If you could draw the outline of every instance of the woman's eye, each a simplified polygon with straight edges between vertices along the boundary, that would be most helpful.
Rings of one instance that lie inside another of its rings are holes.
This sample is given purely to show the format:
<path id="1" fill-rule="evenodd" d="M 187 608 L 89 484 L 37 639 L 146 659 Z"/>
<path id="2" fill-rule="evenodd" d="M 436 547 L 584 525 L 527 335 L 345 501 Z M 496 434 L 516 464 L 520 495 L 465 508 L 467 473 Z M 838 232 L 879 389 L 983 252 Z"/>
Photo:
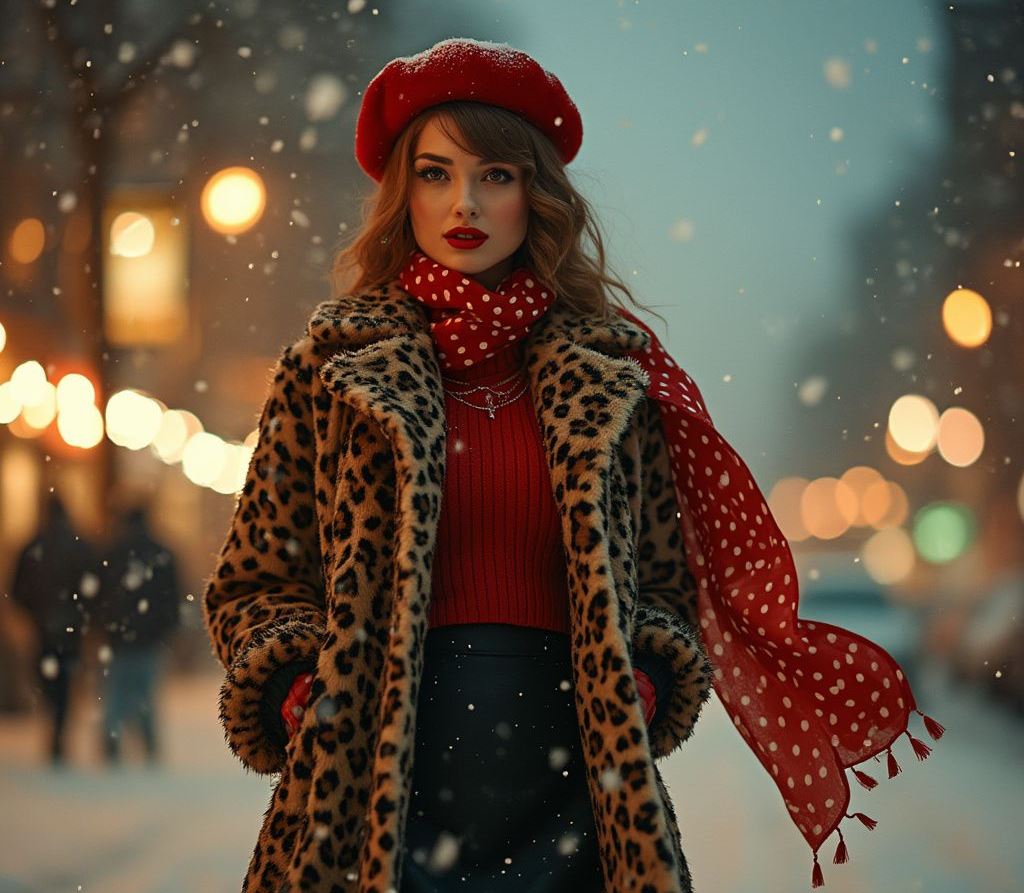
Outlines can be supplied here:
<path id="1" fill-rule="evenodd" d="M 491 169 L 487 174 L 488 178 L 492 174 L 497 174 L 501 175 L 501 178 L 495 182 L 511 182 L 514 178 L 509 172 L 503 169 Z"/>
<path id="2" fill-rule="evenodd" d="M 441 168 L 434 166 L 428 166 L 420 169 L 416 171 L 416 176 L 428 182 L 438 182 L 447 176 L 446 172 Z M 494 168 L 489 170 L 485 175 L 485 180 L 501 183 L 510 182 L 514 180 L 513 175 L 506 170 Z M 493 177 L 496 173 L 498 177 Z"/>

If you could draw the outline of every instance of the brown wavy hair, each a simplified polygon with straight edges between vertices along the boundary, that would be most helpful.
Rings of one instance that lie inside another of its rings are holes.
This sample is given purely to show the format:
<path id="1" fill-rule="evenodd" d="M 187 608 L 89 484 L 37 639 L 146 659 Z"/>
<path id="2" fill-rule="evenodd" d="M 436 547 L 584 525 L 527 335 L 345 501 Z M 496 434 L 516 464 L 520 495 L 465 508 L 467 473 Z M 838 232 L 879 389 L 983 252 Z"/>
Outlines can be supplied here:
<path id="1" fill-rule="evenodd" d="M 335 296 L 366 290 L 393 282 L 416 245 L 408 212 L 408 198 L 413 172 L 413 156 L 419 135 L 432 118 L 447 136 L 464 150 L 479 156 L 518 166 L 522 171 L 530 210 L 526 238 L 513 257 L 513 268 L 526 265 L 556 291 L 556 302 L 570 306 L 575 311 L 609 321 L 612 317 L 612 291 L 619 292 L 635 306 L 654 313 L 635 299 L 627 286 L 608 269 L 602 234 L 588 201 L 575 189 L 552 142 L 528 121 L 503 108 L 471 101 L 453 101 L 425 109 L 406 126 L 389 155 L 379 186 L 362 201 L 362 224 L 348 243 L 337 250 L 330 274 Z"/>

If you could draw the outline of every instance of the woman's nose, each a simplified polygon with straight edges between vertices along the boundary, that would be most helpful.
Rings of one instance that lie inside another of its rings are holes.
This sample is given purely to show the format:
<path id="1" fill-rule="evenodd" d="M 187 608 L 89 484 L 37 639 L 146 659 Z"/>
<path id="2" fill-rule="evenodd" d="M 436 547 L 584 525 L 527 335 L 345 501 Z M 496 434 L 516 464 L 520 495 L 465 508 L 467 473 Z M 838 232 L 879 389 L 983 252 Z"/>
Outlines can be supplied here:
<path id="1" fill-rule="evenodd" d="M 461 191 L 456 202 L 455 211 L 458 216 L 473 217 L 477 216 L 479 211 L 479 207 L 474 195 L 468 187 Z"/>

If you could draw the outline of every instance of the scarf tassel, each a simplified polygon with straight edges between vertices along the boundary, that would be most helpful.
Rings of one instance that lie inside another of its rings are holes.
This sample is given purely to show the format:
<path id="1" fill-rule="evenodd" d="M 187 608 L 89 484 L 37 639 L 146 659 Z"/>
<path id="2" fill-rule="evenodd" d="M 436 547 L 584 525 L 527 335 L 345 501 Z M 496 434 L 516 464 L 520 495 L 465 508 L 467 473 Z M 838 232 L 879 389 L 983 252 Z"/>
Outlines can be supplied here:
<path id="1" fill-rule="evenodd" d="M 915 710 L 923 719 L 924 724 L 930 736 L 935 740 L 939 740 L 946 729 L 940 724 L 931 718 L 922 713 L 920 710 Z"/>
<path id="2" fill-rule="evenodd" d="M 837 828 L 837 830 L 840 836 L 840 841 L 833 859 L 834 864 L 843 864 L 849 862 L 849 854 L 841 830 Z"/>
<path id="3" fill-rule="evenodd" d="M 908 731 L 906 733 L 911 742 L 915 754 L 919 761 L 923 761 L 931 754 L 932 750 L 929 746 L 922 741 L 916 738 Z"/>
<path id="4" fill-rule="evenodd" d="M 901 768 L 895 758 L 890 747 L 887 749 L 888 757 L 887 770 L 888 768 L 888 778 L 892 779 L 901 772 Z"/>
<path id="5" fill-rule="evenodd" d="M 812 874 L 812 888 L 818 888 L 824 886 L 823 872 L 818 862 L 817 850 L 814 853 L 814 864 Z"/>
<path id="6" fill-rule="evenodd" d="M 853 814 L 845 814 L 847 818 L 856 818 L 869 830 L 874 830 L 878 823 L 877 821 L 862 813 L 858 812 Z"/>
<path id="7" fill-rule="evenodd" d="M 876 787 L 879 783 L 873 777 L 862 771 L 853 768 L 853 772 L 857 780 L 865 789 L 870 790 Z"/>

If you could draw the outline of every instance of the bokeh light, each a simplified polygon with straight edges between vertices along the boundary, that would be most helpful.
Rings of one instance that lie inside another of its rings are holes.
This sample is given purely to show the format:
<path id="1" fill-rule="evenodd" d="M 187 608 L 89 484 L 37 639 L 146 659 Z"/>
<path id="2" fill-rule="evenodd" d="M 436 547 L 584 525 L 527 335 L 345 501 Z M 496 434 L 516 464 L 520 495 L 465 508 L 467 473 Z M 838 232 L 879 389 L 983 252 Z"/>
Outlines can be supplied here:
<path id="1" fill-rule="evenodd" d="M 984 450 L 985 438 L 984 429 L 979 419 L 969 410 L 959 407 L 950 407 L 943 412 L 940 418 L 938 428 L 937 448 L 939 453 L 949 464 L 959 467 L 968 467 L 978 459 Z"/>
<path id="2" fill-rule="evenodd" d="M 129 211 L 119 214 L 111 224 L 109 244 L 110 254 L 127 258 L 139 258 L 151 253 L 155 240 L 155 228 L 152 221 L 143 214 Z"/>
<path id="3" fill-rule="evenodd" d="M 238 493 L 244 486 L 252 451 L 241 444 L 226 444 L 226 457 L 220 475 L 209 484 L 210 488 L 219 493 L 227 495 Z"/>
<path id="4" fill-rule="evenodd" d="M 45 372 L 41 364 L 33 360 L 29 360 L 16 367 L 11 376 L 12 393 L 22 406 L 31 406 L 43 400 L 45 395 L 47 381 Z"/>
<path id="5" fill-rule="evenodd" d="M 87 377 L 79 373 L 70 373 L 63 376 L 57 385 L 56 396 L 58 411 L 63 412 L 81 405 L 94 405 L 96 397 L 95 387 Z"/>
<path id="6" fill-rule="evenodd" d="M 266 200 L 266 191 L 262 180 L 256 172 L 248 168 L 239 166 L 223 169 L 210 178 L 203 190 L 201 200 L 202 213 L 212 229 L 225 234 L 238 234 L 251 228 L 262 216 Z"/>
<path id="7" fill-rule="evenodd" d="M 801 518 L 801 497 L 808 484 L 807 479 L 800 477 L 790 477 L 779 480 L 773 487 L 768 498 L 769 507 L 783 535 L 791 542 L 799 542 L 807 539 L 810 535 Z"/>
<path id="8" fill-rule="evenodd" d="M 973 516 L 968 508 L 960 504 L 951 502 L 934 502 L 920 509 L 915 516 L 913 524 L 913 542 L 919 554 L 927 561 L 937 564 L 950 562 L 963 554 L 973 539 L 975 525 Z"/>
<path id="9" fill-rule="evenodd" d="M 914 569 L 916 559 L 914 547 L 911 538 L 902 527 L 891 527 L 875 533 L 866 541 L 862 549 L 862 561 L 866 570 L 873 580 L 882 585 L 891 585 L 901 582 L 907 578 Z"/>
<path id="10" fill-rule="evenodd" d="M 182 462 L 183 473 L 194 483 L 201 486 L 209 486 L 220 477 L 225 465 L 229 461 L 230 453 L 225 442 L 215 435 L 205 432 L 199 432 L 190 437 L 183 451 Z"/>
<path id="11" fill-rule="evenodd" d="M 0 323 L 0 352 L 2 352 L 6 345 L 7 338 L 7 334 L 6 329 L 2 323 Z"/>
<path id="12" fill-rule="evenodd" d="M 9 254 L 16 262 L 27 265 L 34 262 L 42 252 L 45 246 L 45 230 L 41 220 L 34 218 L 26 218 L 19 222 L 12 232 L 9 242 Z"/>
<path id="13" fill-rule="evenodd" d="M 869 466 L 851 466 L 839 479 L 852 490 L 857 498 L 858 506 L 858 511 L 852 523 L 857 526 L 863 526 L 869 523 L 864 515 L 863 504 L 864 495 L 871 486 L 884 480 L 883 476 L 875 469 Z"/>
<path id="14" fill-rule="evenodd" d="M 57 412 L 56 389 L 49 381 L 43 381 L 41 396 L 30 404 L 23 404 L 22 414 L 27 424 L 36 429 L 46 429 L 56 416 Z"/>
<path id="15" fill-rule="evenodd" d="M 102 440 L 104 432 L 103 417 L 98 408 L 92 403 L 77 402 L 60 409 L 57 418 L 57 428 L 63 440 L 70 446 L 86 449 L 94 447 Z"/>
<path id="16" fill-rule="evenodd" d="M 937 434 L 939 414 L 933 402 L 924 396 L 912 394 L 899 397 L 893 404 L 889 413 L 888 430 L 897 446 L 910 453 L 923 453 L 933 448 Z"/>
<path id="17" fill-rule="evenodd" d="M 175 409 L 164 413 L 161 428 L 152 445 L 154 449 L 163 461 L 169 464 L 181 462 L 184 454 L 184 449 L 191 437 L 205 430 L 203 425 L 199 418 L 187 410 Z M 184 438 L 181 437 L 181 425 L 184 425 Z"/>
<path id="18" fill-rule="evenodd" d="M 142 449 L 151 443 L 159 431 L 162 419 L 162 410 L 157 402 L 133 390 L 123 390 L 111 396 L 107 404 L 105 418 L 107 433 L 110 440 L 120 446 L 135 450 Z"/>
<path id="19" fill-rule="evenodd" d="M 22 408 L 22 402 L 14 395 L 14 388 L 11 381 L 0 383 L 0 424 L 7 424 L 14 421 L 20 415 Z"/>
<path id="20" fill-rule="evenodd" d="M 838 479 L 831 477 L 822 477 L 810 482 L 802 493 L 800 502 L 802 522 L 810 534 L 821 539 L 835 539 L 847 531 L 857 516 L 858 510 L 857 496 L 849 486 Z"/>
<path id="21" fill-rule="evenodd" d="M 196 432 L 190 432 L 184 415 L 179 410 L 169 410 L 162 415 L 161 424 L 157 434 L 152 442 L 151 447 L 162 460 L 169 464 L 180 461 L 185 446 L 191 434 Z"/>
<path id="22" fill-rule="evenodd" d="M 931 449 L 919 452 L 913 452 L 905 450 L 899 447 L 893 439 L 891 433 L 887 430 L 885 434 L 885 444 L 887 455 L 898 464 L 906 466 L 911 466 L 919 464 L 929 457 L 932 451 Z"/>
<path id="23" fill-rule="evenodd" d="M 895 482 L 882 480 L 871 485 L 865 492 L 861 501 L 861 508 L 865 522 L 876 529 L 882 529 L 903 524 L 907 519 L 909 512 L 909 501 L 903 488 Z"/>
<path id="24" fill-rule="evenodd" d="M 989 338 L 992 327 L 992 314 L 988 303 L 983 296 L 973 290 L 960 288 L 950 293 L 943 302 L 942 311 L 943 324 L 947 334 L 954 343 L 964 347 L 973 348 L 984 344 Z"/>

